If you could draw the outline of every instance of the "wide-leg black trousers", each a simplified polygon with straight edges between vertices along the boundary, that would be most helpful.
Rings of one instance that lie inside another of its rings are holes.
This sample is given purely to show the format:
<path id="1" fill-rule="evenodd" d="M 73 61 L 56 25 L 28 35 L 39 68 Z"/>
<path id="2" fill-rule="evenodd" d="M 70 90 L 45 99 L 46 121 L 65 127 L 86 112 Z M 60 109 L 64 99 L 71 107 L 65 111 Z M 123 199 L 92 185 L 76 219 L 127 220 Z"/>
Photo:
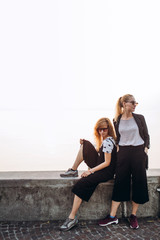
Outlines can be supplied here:
<path id="1" fill-rule="evenodd" d="M 117 155 L 116 174 L 113 192 L 112 199 L 113 200 L 118 202 L 125 201 L 129 201 L 131 198 L 135 203 L 139 204 L 142 204 L 148 201 L 149 201 L 148 190 L 146 173 L 145 164 L 145 160 L 146 158 L 143 145 L 139 145 L 141 146 L 120 146 Z"/>
<path id="2" fill-rule="evenodd" d="M 99 183 L 105 182 L 113 178 L 114 174 L 114 167 L 111 163 L 111 165 L 86 177 L 81 178 L 74 186 L 72 190 L 73 193 L 83 200 L 87 201 L 88 202 L 89 200 L 96 188 Z M 84 140 L 83 147 L 83 157 L 85 162 L 88 166 L 88 167 L 92 168 L 100 164 L 100 163 L 104 162 L 104 154 L 102 151 L 98 154 L 93 145 L 88 141 Z"/>

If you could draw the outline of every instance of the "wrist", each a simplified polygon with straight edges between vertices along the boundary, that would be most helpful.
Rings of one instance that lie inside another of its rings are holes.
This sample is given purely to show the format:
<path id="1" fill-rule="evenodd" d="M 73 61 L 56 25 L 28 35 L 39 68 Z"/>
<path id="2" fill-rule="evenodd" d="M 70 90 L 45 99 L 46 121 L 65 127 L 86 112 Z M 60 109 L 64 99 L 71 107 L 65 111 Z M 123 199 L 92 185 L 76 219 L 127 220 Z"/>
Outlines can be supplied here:
<path id="1" fill-rule="evenodd" d="M 94 174 L 93 170 L 91 169 L 89 170 L 91 174 Z"/>

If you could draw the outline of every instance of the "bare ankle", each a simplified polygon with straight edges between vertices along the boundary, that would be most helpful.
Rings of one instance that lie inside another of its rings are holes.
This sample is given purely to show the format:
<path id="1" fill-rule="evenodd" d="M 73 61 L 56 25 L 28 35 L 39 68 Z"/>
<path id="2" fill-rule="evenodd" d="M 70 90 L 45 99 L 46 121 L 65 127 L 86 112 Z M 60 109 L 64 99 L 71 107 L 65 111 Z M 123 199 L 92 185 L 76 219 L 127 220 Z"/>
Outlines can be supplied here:
<path id="1" fill-rule="evenodd" d="M 72 167 L 71 170 L 76 171 L 77 169 L 78 168 Z"/>
<path id="2" fill-rule="evenodd" d="M 75 215 L 71 214 L 69 215 L 69 219 L 74 219 L 75 217 Z"/>

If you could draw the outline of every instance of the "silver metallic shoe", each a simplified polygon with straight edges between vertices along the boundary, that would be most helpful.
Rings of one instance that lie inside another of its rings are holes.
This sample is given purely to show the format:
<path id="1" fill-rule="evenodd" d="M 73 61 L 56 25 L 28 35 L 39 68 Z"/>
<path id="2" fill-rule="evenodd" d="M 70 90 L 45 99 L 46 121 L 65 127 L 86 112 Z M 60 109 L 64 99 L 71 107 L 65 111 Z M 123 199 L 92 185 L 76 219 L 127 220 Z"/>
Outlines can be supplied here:
<path id="1" fill-rule="evenodd" d="M 76 170 L 72 170 L 71 168 L 67 170 L 64 174 L 60 174 L 61 177 L 78 177 L 78 171 Z"/>
<path id="2" fill-rule="evenodd" d="M 79 220 L 75 217 L 74 219 L 67 218 L 63 224 L 60 228 L 61 231 L 67 231 L 71 229 L 72 228 L 77 225 L 78 221 Z"/>

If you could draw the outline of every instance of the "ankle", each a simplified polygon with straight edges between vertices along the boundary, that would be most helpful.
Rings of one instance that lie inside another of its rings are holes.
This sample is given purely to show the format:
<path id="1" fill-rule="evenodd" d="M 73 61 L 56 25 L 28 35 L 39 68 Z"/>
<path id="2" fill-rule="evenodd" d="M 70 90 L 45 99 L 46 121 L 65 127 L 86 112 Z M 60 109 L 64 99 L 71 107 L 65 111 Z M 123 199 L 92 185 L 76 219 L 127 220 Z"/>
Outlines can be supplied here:
<path id="1" fill-rule="evenodd" d="M 110 215 L 111 218 L 113 218 L 117 215 L 116 214 L 115 212 L 111 212 Z"/>
<path id="2" fill-rule="evenodd" d="M 71 169 L 72 171 L 76 171 L 77 169 L 72 167 Z"/>
<path id="3" fill-rule="evenodd" d="M 75 219 L 75 214 L 70 213 L 69 218 L 70 219 Z"/>

